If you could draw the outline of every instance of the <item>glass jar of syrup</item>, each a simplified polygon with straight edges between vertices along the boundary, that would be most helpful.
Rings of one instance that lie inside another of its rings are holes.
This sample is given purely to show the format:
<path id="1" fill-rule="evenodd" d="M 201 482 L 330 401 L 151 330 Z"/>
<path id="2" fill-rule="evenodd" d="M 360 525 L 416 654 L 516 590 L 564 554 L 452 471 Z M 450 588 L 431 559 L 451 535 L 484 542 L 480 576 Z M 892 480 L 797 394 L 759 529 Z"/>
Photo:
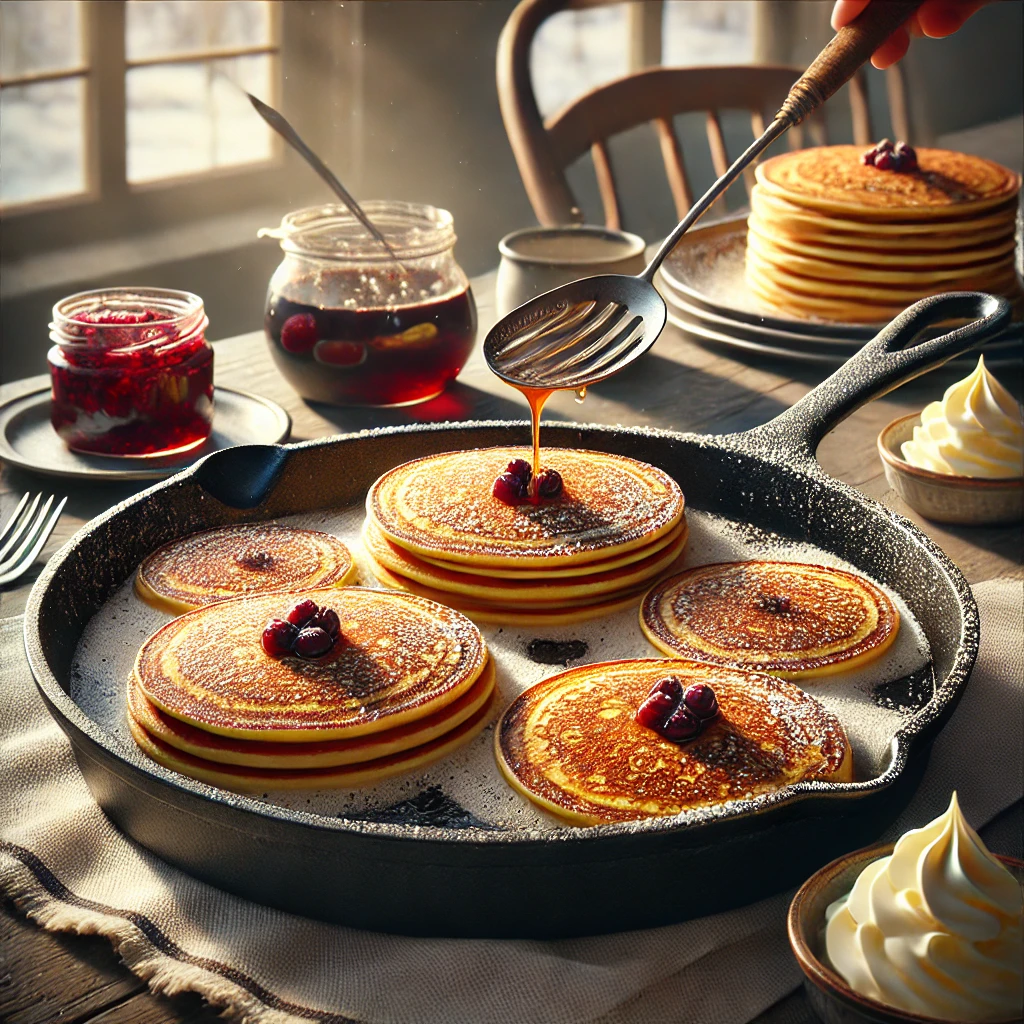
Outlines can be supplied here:
<path id="1" fill-rule="evenodd" d="M 48 354 L 52 386 L 51 421 L 56 432 L 72 450 L 115 456 L 163 456 L 184 452 L 203 444 L 210 433 L 213 415 L 213 349 L 204 336 L 208 321 L 201 298 L 188 292 L 152 288 L 113 288 L 77 293 L 55 304 L 49 336 L 54 343 Z"/>
<path id="2" fill-rule="evenodd" d="M 266 229 L 260 234 L 278 238 L 285 256 L 270 280 L 265 313 L 265 331 L 273 358 L 282 374 L 303 398 L 337 405 L 386 406 L 419 403 L 437 395 L 459 374 L 471 351 L 476 334 L 476 308 L 467 277 L 454 258 L 455 235 L 451 213 L 430 206 L 392 201 L 369 201 L 361 205 L 368 217 L 387 239 L 399 262 L 341 205 L 324 205 L 287 214 L 278 229 Z"/>

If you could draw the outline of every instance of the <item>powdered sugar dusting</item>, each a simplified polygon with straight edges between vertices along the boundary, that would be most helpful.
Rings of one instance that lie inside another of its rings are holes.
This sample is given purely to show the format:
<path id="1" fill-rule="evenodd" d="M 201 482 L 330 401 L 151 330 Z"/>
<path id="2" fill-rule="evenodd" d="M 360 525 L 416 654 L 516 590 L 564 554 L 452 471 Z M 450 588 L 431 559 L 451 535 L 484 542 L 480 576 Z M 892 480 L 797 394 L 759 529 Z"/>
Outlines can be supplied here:
<path id="1" fill-rule="evenodd" d="M 421 771 L 362 790 L 337 790 L 257 794 L 266 802 L 331 817 L 364 816 L 437 787 L 476 818 L 493 826 L 527 832 L 558 829 L 558 822 L 517 795 L 501 777 L 493 755 L 493 720 L 483 733 L 453 755 Z M 843 722 L 853 748 L 856 779 L 865 780 L 882 775 L 890 760 L 893 736 L 907 721 L 907 712 L 878 706 L 872 698 L 873 687 L 919 672 L 931 660 L 926 638 L 901 597 L 882 586 L 899 610 L 902 624 L 896 641 L 883 657 L 859 670 L 797 684 L 816 697 Z M 116 591 L 85 628 L 71 668 L 71 695 L 83 712 L 129 747 L 135 747 L 127 726 L 125 690 L 137 652 L 148 637 L 171 618 L 137 599 L 130 579 Z M 497 694 L 493 719 L 524 689 L 562 670 L 559 666 L 537 664 L 526 655 L 529 642 L 535 638 L 583 640 L 589 650 L 575 665 L 618 659 L 659 657 L 638 626 L 639 599 L 634 607 L 596 621 L 551 629 L 481 628 L 495 662 Z M 852 566 L 818 548 L 692 509 L 686 514 L 690 530 L 684 565 L 751 559 L 773 559 L 820 564 L 855 571 Z M 361 505 L 285 518 L 283 524 L 321 530 L 341 538 L 354 554 L 363 586 L 378 587 L 359 538 L 366 513 Z"/>

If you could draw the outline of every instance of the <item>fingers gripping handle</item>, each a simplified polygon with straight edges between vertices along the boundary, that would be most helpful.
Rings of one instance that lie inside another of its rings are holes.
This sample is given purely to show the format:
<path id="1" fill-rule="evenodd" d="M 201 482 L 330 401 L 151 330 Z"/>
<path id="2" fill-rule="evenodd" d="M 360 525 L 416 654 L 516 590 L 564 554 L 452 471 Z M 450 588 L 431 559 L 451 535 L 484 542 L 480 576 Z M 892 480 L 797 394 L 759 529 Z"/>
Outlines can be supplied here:
<path id="1" fill-rule="evenodd" d="M 748 434 L 749 440 L 761 442 L 766 449 L 801 454 L 807 462 L 814 462 L 814 453 L 821 439 L 840 422 L 864 404 L 996 336 L 1009 324 L 1012 312 L 1009 303 L 1004 299 L 978 292 L 952 292 L 920 300 L 897 317 L 832 375 L 778 417 Z M 972 321 L 914 346 L 913 339 L 926 329 L 949 320 L 968 320 Z"/>
<path id="2" fill-rule="evenodd" d="M 876 49 L 911 17 L 922 4 L 924 0 L 874 0 L 854 21 L 840 29 L 791 89 L 776 118 L 790 125 L 797 125 L 822 104 L 853 76 L 857 69 L 867 62 Z"/>

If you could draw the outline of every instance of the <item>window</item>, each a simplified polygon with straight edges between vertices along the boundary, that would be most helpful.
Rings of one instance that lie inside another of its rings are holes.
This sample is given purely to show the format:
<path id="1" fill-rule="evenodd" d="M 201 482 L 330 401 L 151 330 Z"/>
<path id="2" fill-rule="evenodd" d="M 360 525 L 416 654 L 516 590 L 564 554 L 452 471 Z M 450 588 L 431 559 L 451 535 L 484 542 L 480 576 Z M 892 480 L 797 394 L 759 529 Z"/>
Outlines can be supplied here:
<path id="1" fill-rule="evenodd" d="M 265 0 L 18 0 L 0 0 L 0 169 L 0 202 L 6 210 L 46 201 L 122 193 L 128 185 L 151 184 L 225 168 L 266 163 L 276 154 L 270 131 L 251 110 L 243 89 L 277 103 L 279 70 L 278 4 Z M 115 139 L 123 153 L 113 154 L 106 149 Z"/>
<path id="2" fill-rule="evenodd" d="M 83 51 L 83 3 L 70 0 L 2 0 L 0 8 L 0 203 L 9 204 L 84 193 L 88 187 L 85 126 L 88 80 Z"/>
<path id="3" fill-rule="evenodd" d="M 181 0 L 128 0 L 125 13 L 126 101 L 126 152 L 127 180 L 135 184 L 227 166 L 264 161 L 272 157 L 271 132 L 262 122 L 256 121 L 243 89 L 273 103 L 276 86 L 275 21 L 270 3 L 265 0 L 220 0 L 216 3 Z"/>

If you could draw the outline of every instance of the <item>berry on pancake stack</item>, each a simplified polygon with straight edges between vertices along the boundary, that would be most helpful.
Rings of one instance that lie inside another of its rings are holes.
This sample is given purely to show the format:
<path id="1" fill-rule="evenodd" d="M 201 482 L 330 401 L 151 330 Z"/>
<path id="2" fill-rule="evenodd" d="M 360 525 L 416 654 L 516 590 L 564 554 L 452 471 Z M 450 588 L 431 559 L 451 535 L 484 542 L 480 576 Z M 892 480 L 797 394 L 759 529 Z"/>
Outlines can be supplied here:
<path id="1" fill-rule="evenodd" d="M 494 670 L 479 629 L 460 612 L 410 594 L 353 587 L 244 596 L 216 602 L 187 613 L 160 628 L 141 648 L 128 688 L 129 725 L 139 747 L 161 765 L 204 782 L 242 792 L 290 789 L 350 788 L 371 784 L 442 758 L 477 734 L 488 722 L 494 691 Z"/>
<path id="2" fill-rule="evenodd" d="M 647 587 L 681 557 L 687 537 L 683 496 L 676 482 L 660 469 L 622 456 L 598 452 L 553 448 L 544 450 L 544 470 L 531 485 L 526 448 L 490 448 L 428 456 L 397 467 L 380 477 L 368 493 L 363 539 L 375 573 L 382 583 L 452 605 L 478 621 L 517 626 L 557 626 L 602 616 L 634 605 Z"/>
<path id="3" fill-rule="evenodd" d="M 751 292 L 764 304 L 794 317 L 861 323 L 887 322 L 916 300 L 946 291 L 981 290 L 1007 297 L 1021 308 L 1022 288 L 1014 267 L 1014 232 L 1020 176 L 996 163 L 974 156 L 944 150 L 913 147 L 885 140 L 870 149 L 849 145 L 816 148 L 781 154 L 757 166 L 748 222 L 746 277 Z"/>

